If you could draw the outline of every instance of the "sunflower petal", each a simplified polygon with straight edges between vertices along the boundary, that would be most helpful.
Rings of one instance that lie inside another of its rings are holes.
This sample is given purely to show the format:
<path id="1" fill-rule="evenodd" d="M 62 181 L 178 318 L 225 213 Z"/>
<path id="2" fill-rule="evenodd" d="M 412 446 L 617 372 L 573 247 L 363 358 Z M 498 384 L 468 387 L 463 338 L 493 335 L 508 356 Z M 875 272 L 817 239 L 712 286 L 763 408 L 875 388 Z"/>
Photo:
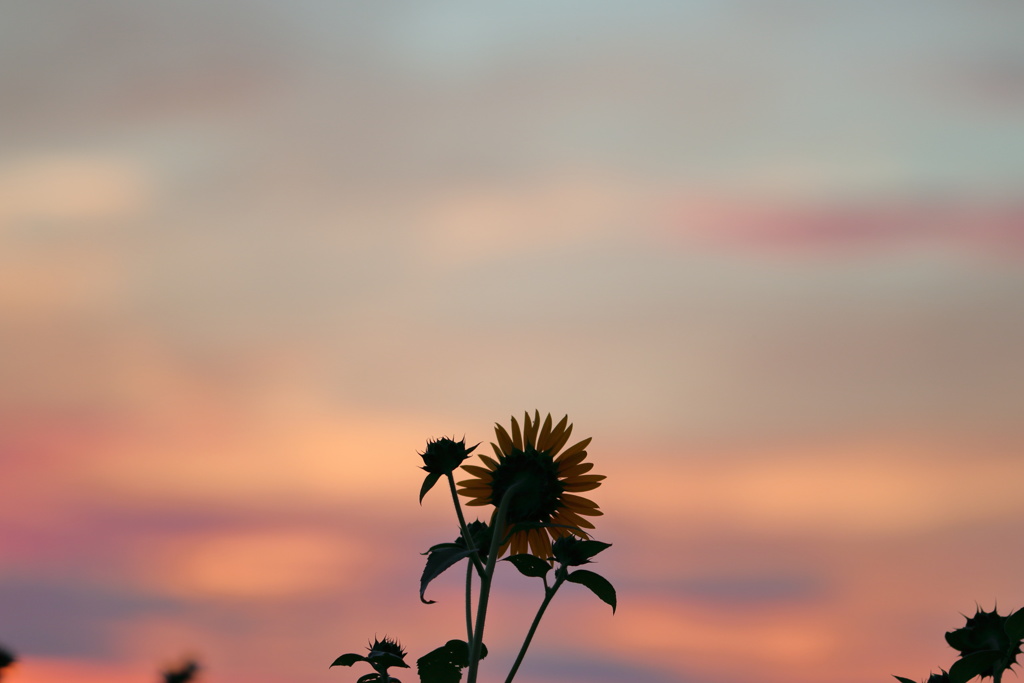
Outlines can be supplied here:
<path id="1" fill-rule="evenodd" d="M 490 498 L 493 492 L 493 488 L 489 487 L 464 487 L 459 490 L 460 495 L 474 497 L 483 497 Z"/>
<path id="2" fill-rule="evenodd" d="M 504 454 L 497 444 L 494 444 L 492 441 L 491 445 L 494 452 L 499 462 L 504 459 Z"/>
<path id="3" fill-rule="evenodd" d="M 546 417 L 537 440 L 536 447 L 537 450 L 542 452 L 546 450 L 548 446 L 547 445 L 551 434 L 552 418 L 549 412 Z"/>
<path id="4" fill-rule="evenodd" d="M 595 489 L 600 486 L 600 482 L 574 482 L 565 484 L 564 487 L 566 491 L 577 492 L 583 492 Z"/>
<path id="5" fill-rule="evenodd" d="M 566 490 L 575 493 L 580 493 L 593 490 L 599 488 L 601 484 L 600 482 L 576 482 L 566 486 Z"/>
<path id="6" fill-rule="evenodd" d="M 511 554 L 521 554 L 527 552 L 527 541 L 526 536 L 523 532 L 519 532 L 514 534 L 511 540 Z"/>
<path id="7" fill-rule="evenodd" d="M 571 435 L 573 427 L 571 423 L 566 425 L 563 432 L 555 439 L 553 441 L 549 454 L 553 457 L 564 447 Z M 563 419 L 563 422 L 567 421 L 567 417 Z"/>
<path id="8" fill-rule="evenodd" d="M 546 530 L 539 530 L 534 539 L 533 547 L 535 552 L 534 554 L 543 559 L 548 559 L 551 555 L 551 539 Z"/>
<path id="9" fill-rule="evenodd" d="M 493 471 L 477 465 L 463 465 L 462 469 L 471 474 L 478 476 L 483 481 L 491 481 L 493 478 Z"/>
<path id="10" fill-rule="evenodd" d="M 562 436 L 566 427 L 568 419 L 566 414 L 552 430 L 543 450 L 553 456 L 556 452 L 554 447 Z"/>
<path id="11" fill-rule="evenodd" d="M 598 508 L 598 505 L 589 499 L 583 497 L 570 494 L 563 494 L 562 498 L 565 503 L 571 507 L 595 508 Z"/>
<path id="12" fill-rule="evenodd" d="M 593 463 L 583 462 L 577 465 L 565 467 L 559 467 L 559 476 L 566 477 L 572 477 L 584 474 L 594 467 Z"/>
<path id="13" fill-rule="evenodd" d="M 569 526 L 573 526 L 588 529 L 593 529 L 595 528 L 594 524 L 570 510 L 562 508 L 554 520 L 563 520 L 555 523 L 563 523 Z"/>
<path id="14" fill-rule="evenodd" d="M 488 469 L 492 472 L 498 468 L 498 462 L 488 456 L 483 454 L 479 454 L 480 459 L 486 464 Z"/>
<path id="15" fill-rule="evenodd" d="M 557 463 L 571 457 L 576 454 L 585 451 L 586 448 L 592 440 L 592 437 L 588 437 L 569 448 L 555 459 Z"/>
<path id="16" fill-rule="evenodd" d="M 556 461 L 559 467 L 559 472 L 561 473 L 580 463 L 585 459 L 587 454 L 586 451 L 581 451 L 561 461 Z"/>
<path id="17" fill-rule="evenodd" d="M 489 498 L 488 500 L 476 499 L 472 499 L 465 502 L 466 506 L 482 506 L 491 504 Z"/>
<path id="18" fill-rule="evenodd" d="M 525 544 L 527 547 L 529 552 L 536 555 L 536 549 L 540 543 L 537 531 L 539 530 L 533 529 L 524 532 L 525 540 Z"/>
<path id="19" fill-rule="evenodd" d="M 535 411 L 535 418 L 531 421 L 528 413 L 525 414 L 524 419 L 524 439 L 527 446 L 532 446 L 536 447 L 536 440 L 537 432 L 540 426 L 539 411 Z"/>
<path id="20" fill-rule="evenodd" d="M 508 433 L 502 425 L 495 423 L 495 433 L 497 438 L 501 453 L 506 454 L 511 452 L 513 448 L 513 442 Z"/>
<path id="21" fill-rule="evenodd" d="M 571 477 L 566 480 L 566 483 L 596 482 L 600 482 L 607 478 L 606 475 L 592 474 L 584 474 Z"/>
<path id="22" fill-rule="evenodd" d="M 514 416 L 511 419 L 512 432 L 511 432 L 514 449 L 523 450 L 523 444 L 521 432 L 519 424 Z"/>

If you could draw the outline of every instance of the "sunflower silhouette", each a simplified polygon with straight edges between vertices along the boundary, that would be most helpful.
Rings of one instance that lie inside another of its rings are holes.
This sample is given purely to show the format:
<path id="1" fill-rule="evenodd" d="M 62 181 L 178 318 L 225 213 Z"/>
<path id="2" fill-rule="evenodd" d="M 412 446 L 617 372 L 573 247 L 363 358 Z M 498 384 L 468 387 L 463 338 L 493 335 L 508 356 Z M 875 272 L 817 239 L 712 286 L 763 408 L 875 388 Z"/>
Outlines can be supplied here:
<path id="1" fill-rule="evenodd" d="M 499 424 L 494 425 L 497 443 L 491 443 L 497 460 L 482 454 L 478 455 L 485 466 L 463 464 L 462 469 L 475 477 L 458 483 L 459 494 L 466 497 L 468 506 L 500 505 L 506 492 L 515 484 L 516 489 L 508 505 L 505 536 L 516 528 L 516 532 L 500 547 L 499 558 L 510 549 L 512 554 L 530 553 L 543 559 L 549 559 L 552 552 L 552 540 L 572 534 L 589 539 L 586 529 L 593 529 L 594 525 L 586 518 L 603 514 L 596 503 L 577 494 L 596 489 L 606 476 L 589 473 L 593 465 L 585 461 L 591 438 L 587 438 L 562 451 L 570 437 L 573 428 L 566 416 L 554 427 L 549 413 L 542 424 L 536 410 L 533 419 L 525 413 L 522 429 L 514 416 L 511 420 L 511 433 Z"/>

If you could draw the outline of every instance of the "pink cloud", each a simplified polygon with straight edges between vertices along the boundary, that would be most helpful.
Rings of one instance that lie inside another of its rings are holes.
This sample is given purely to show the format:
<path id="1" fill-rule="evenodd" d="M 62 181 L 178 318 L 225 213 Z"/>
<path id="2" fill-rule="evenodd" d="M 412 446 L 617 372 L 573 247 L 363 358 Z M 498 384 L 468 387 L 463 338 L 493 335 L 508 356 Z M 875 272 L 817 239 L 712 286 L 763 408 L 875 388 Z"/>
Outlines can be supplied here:
<path id="1" fill-rule="evenodd" d="M 934 244 L 1018 253 L 1024 246 L 1024 202 L 987 203 L 906 201 L 872 203 L 792 204 L 765 202 L 742 203 L 722 200 L 682 202 L 669 212 L 666 233 L 683 243 L 733 248 L 778 251 L 868 250 Z"/>

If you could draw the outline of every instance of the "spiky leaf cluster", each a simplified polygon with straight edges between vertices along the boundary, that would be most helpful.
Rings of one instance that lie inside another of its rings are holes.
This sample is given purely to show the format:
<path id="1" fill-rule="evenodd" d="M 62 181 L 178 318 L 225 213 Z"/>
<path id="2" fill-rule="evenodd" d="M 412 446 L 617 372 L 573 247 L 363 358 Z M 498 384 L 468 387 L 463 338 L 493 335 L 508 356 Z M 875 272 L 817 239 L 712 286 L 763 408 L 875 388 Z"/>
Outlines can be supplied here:
<path id="1" fill-rule="evenodd" d="M 979 607 L 973 617 L 967 617 L 964 627 L 945 633 L 947 644 L 960 652 L 960 658 L 951 670 L 955 674 L 958 666 L 974 676 L 995 677 L 1015 664 L 1017 656 L 1022 653 L 1021 644 L 1024 637 L 1024 609 L 1007 616 L 999 615 L 995 609 L 987 613 Z"/>
<path id="2" fill-rule="evenodd" d="M 932 674 L 926 683 L 965 683 L 977 677 L 985 678 L 990 677 L 997 683 L 1002 679 L 1002 674 L 1016 663 L 1017 655 L 1022 653 L 1021 645 L 1024 640 L 1024 608 L 1006 616 L 999 615 L 995 609 L 988 613 L 979 607 L 973 617 L 965 617 L 966 621 L 964 627 L 945 633 L 947 644 L 960 652 L 960 656 L 948 671 L 940 670 L 941 674 Z M 893 676 L 901 683 L 917 683 L 911 679 L 899 676 Z"/>
<path id="3" fill-rule="evenodd" d="M 397 640 L 385 636 L 383 640 L 376 639 L 368 646 L 369 653 L 365 656 L 355 653 L 350 653 L 339 656 L 330 666 L 351 666 L 357 662 L 361 661 L 369 663 L 377 673 L 365 675 L 359 678 L 357 683 L 373 683 L 378 681 L 385 683 L 392 681 L 400 682 L 396 679 L 389 676 L 388 671 L 389 667 L 397 667 L 410 668 L 404 661 L 406 653 Z"/>
<path id="4" fill-rule="evenodd" d="M 450 475 L 466 460 L 479 444 L 467 448 L 464 440 L 456 441 L 452 438 L 444 437 L 440 439 L 428 441 L 426 450 L 420 455 L 424 462 L 422 469 L 428 473 L 422 485 L 419 498 L 421 503 L 426 494 L 436 483 L 441 477 Z"/>

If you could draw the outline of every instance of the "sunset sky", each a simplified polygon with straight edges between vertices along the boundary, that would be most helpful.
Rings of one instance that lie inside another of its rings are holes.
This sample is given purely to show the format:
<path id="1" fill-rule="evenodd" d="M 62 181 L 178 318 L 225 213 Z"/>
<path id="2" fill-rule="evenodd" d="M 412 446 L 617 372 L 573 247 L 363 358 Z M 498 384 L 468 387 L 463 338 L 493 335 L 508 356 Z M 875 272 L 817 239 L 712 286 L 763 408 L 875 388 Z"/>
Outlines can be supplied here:
<path id="1" fill-rule="evenodd" d="M 229 0 L 8 0 L 0 9 L 0 503 L 0 643 L 21 659 L 4 683 L 122 683 L 157 680 L 159 668 L 196 656 L 206 683 L 350 683 L 366 670 L 327 667 L 378 634 L 398 637 L 414 659 L 463 632 L 460 571 L 433 583 L 428 607 L 417 600 L 423 550 L 458 536 L 449 500 L 441 487 L 417 504 L 426 439 L 453 435 L 490 451 L 494 424 L 534 410 L 569 416 L 605 483 L 590 494 L 605 512 L 594 535 L 613 545 L 594 567 L 618 587 L 617 613 L 575 584 L 560 591 L 517 680 L 523 683 L 859 683 L 924 677 L 955 660 L 942 636 L 980 606 L 1024 607 L 1024 3 L 1007 1 L 657 0 L 486 3 Z M 481 681 L 502 681 L 542 595 L 538 583 L 501 568 Z"/>

